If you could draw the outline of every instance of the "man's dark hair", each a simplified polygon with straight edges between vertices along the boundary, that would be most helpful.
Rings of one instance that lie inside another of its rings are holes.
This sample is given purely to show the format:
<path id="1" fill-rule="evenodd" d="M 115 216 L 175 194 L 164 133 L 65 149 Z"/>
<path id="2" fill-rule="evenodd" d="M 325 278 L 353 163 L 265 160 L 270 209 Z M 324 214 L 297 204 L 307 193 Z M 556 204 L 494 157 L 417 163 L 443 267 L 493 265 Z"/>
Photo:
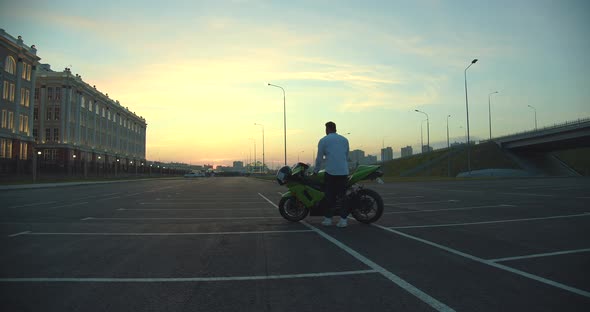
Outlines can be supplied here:
<path id="1" fill-rule="evenodd" d="M 334 122 L 330 121 L 325 124 L 326 128 L 327 129 L 331 131 L 336 132 L 336 124 Z"/>

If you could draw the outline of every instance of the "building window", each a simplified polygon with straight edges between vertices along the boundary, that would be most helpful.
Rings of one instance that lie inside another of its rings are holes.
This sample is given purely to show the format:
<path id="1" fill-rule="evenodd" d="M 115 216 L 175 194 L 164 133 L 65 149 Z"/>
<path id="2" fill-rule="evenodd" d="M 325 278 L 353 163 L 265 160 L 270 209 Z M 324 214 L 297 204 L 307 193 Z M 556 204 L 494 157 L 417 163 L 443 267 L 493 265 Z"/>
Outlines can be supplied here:
<path id="1" fill-rule="evenodd" d="M 29 65 L 27 71 L 27 76 L 26 80 L 29 81 L 31 80 L 31 77 L 32 67 L 33 66 Z"/>
<path id="2" fill-rule="evenodd" d="M 9 101 L 14 102 L 15 98 L 15 84 L 12 84 L 11 82 L 10 87 Z"/>
<path id="3" fill-rule="evenodd" d="M 34 107 L 33 115 L 34 121 L 37 121 L 38 120 L 39 110 L 37 106 Z"/>
<path id="4" fill-rule="evenodd" d="M 4 81 L 3 83 L 3 87 L 2 98 L 3 99 L 5 100 L 9 98 L 9 91 L 10 85 L 8 81 Z"/>
<path id="5" fill-rule="evenodd" d="M 20 93 L 20 104 L 21 106 L 25 106 L 25 89 L 23 88 L 21 88 Z"/>
<path id="6" fill-rule="evenodd" d="M 23 115 L 24 118 L 23 119 L 24 123 L 23 128 L 24 130 L 23 131 L 27 134 L 25 135 L 29 135 L 29 120 L 27 115 Z"/>
<path id="7" fill-rule="evenodd" d="M 50 128 L 46 128 L 45 131 L 45 140 L 46 142 L 50 142 L 51 140 L 51 130 Z"/>
<path id="8" fill-rule="evenodd" d="M 52 110 L 52 107 L 48 106 L 46 109 L 46 120 L 50 121 L 51 120 L 52 112 L 51 114 Z"/>
<path id="9" fill-rule="evenodd" d="M 27 65 L 29 64 L 23 62 L 23 68 L 22 73 L 21 75 L 22 79 L 26 80 L 27 76 L 27 68 L 31 65 Z"/>
<path id="10" fill-rule="evenodd" d="M 14 129 L 14 115 L 12 111 L 8 111 L 8 129 L 14 130 L 12 129 Z"/>
<path id="11" fill-rule="evenodd" d="M 54 128 L 53 137 L 53 141 L 55 142 L 59 142 L 59 128 Z"/>
<path id="12" fill-rule="evenodd" d="M 2 111 L 1 120 L 1 127 L 3 128 L 7 128 L 7 121 L 8 115 L 7 110 L 3 109 Z"/>
<path id="13" fill-rule="evenodd" d="M 53 89 L 52 87 L 48 87 L 47 90 L 47 98 L 48 100 L 52 100 L 53 98 Z"/>
<path id="14" fill-rule="evenodd" d="M 61 98 L 61 88 L 57 87 L 55 89 L 55 98 L 56 100 L 60 100 Z"/>
<path id="15" fill-rule="evenodd" d="M 38 143 L 38 129 L 34 128 L 33 131 L 33 137 L 36 143 L 37 141 Z"/>
<path id="16" fill-rule="evenodd" d="M 88 105 L 88 108 L 91 113 L 93 110 L 93 106 L 91 102 L 91 100 Z"/>
<path id="17" fill-rule="evenodd" d="M 110 122 L 111 118 L 111 114 L 109 110 L 107 113 L 107 118 Z"/>
<path id="18" fill-rule="evenodd" d="M 105 118 L 106 114 L 106 110 L 104 106 L 102 109 L 102 117 Z"/>
<path id="19" fill-rule="evenodd" d="M 30 105 L 30 91 L 29 89 L 25 89 L 25 107 L 29 107 Z"/>
<path id="20" fill-rule="evenodd" d="M 20 114 L 19 117 L 19 131 L 22 132 L 24 131 L 24 115 Z"/>
<path id="21" fill-rule="evenodd" d="M 14 75 L 16 71 L 16 63 L 15 59 L 11 56 L 7 56 L 5 62 L 5 66 L 4 70 L 9 73 Z"/>
<path id="22" fill-rule="evenodd" d="M 97 104 L 95 104 L 95 109 L 96 115 L 99 115 L 100 111 L 99 110 L 99 105 Z"/>
<path id="23" fill-rule="evenodd" d="M 11 148 L 10 148 L 12 143 L 11 142 L 9 139 L 1 138 L 0 139 L 0 158 L 10 158 L 11 152 Z"/>
<path id="24" fill-rule="evenodd" d="M 60 120 L 60 107 L 61 106 L 57 105 L 55 107 L 54 119 L 56 120 Z"/>
<path id="25" fill-rule="evenodd" d="M 20 145 L 20 152 L 19 159 L 24 160 L 26 160 L 28 157 L 28 143 L 24 142 L 21 142 Z"/>
<path id="26" fill-rule="evenodd" d="M 35 91 L 34 100 L 39 100 L 39 95 L 40 91 L 39 88 L 35 88 Z"/>
<path id="27" fill-rule="evenodd" d="M 86 108 L 85 99 L 85 98 L 83 95 L 81 98 L 81 108 Z"/>

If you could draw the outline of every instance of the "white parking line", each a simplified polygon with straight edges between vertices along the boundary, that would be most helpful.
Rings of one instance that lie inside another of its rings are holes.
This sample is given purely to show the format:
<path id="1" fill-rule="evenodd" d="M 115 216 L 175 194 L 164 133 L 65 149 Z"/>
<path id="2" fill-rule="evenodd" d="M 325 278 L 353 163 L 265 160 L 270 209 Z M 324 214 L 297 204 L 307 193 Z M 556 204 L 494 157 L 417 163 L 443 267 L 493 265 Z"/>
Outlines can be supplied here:
<path id="1" fill-rule="evenodd" d="M 418 298 L 438 311 L 456 311 L 443 303 L 430 296 L 414 286 L 367 258 L 319 229 L 311 225 L 304 221 L 299 221 L 304 225 L 348 253 L 361 262 L 382 275 L 400 287 Z M 276 208 L 279 207 L 263 195 L 259 193 L 258 194 Z"/>
<path id="2" fill-rule="evenodd" d="M 372 274 L 377 272 L 374 270 L 359 270 L 355 271 L 329 272 L 319 273 L 297 274 L 273 275 L 247 276 L 213 277 L 201 277 L 179 278 L 0 278 L 0 282 L 18 283 L 29 282 L 39 283 L 54 282 L 61 283 L 65 282 L 82 283 L 124 283 L 128 282 L 139 283 L 151 283 L 174 282 L 212 282 L 235 281 L 264 280 L 286 279 L 307 278 L 312 278 L 338 276 L 351 275 Z"/>
<path id="3" fill-rule="evenodd" d="M 141 202 L 137 204 L 142 205 L 171 205 L 178 206 L 182 205 L 195 206 L 204 205 L 219 204 L 219 201 L 212 201 L 206 202 L 202 201 L 184 202 L 171 202 L 167 201 L 165 202 L 161 201 L 157 201 L 155 202 Z M 254 201 L 250 202 L 236 201 L 233 203 L 240 204 L 267 204 L 264 202 L 256 201 L 255 203 Z"/>
<path id="4" fill-rule="evenodd" d="M 406 205 L 423 204 L 427 204 L 444 203 L 455 202 L 459 202 L 459 200 L 445 200 L 441 201 L 435 201 L 417 202 L 411 202 L 393 203 L 388 203 L 384 205 L 386 206 L 393 206 Z"/>
<path id="5" fill-rule="evenodd" d="M 36 203 L 28 204 L 13 206 L 7 207 L 10 208 L 19 208 L 30 207 L 34 206 L 50 204 L 57 203 L 57 201 L 49 201 L 51 202 L 46 202 Z"/>
<path id="6" fill-rule="evenodd" d="M 526 196 L 547 197 L 554 197 L 554 195 L 545 194 L 541 194 L 523 193 L 508 193 L 502 192 L 504 193 L 499 193 L 497 194 L 509 195 Z"/>
<path id="7" fill-rule="evenodd" d="M 499 262 L 515 260 L 526 259 L 541 257 L 570 254 L 577 253 L 590 252 L 590 248 L 586 248 L 588 249 L 583 249 L 569 250 L 556 252 L 546 253 L 535 254 L 523 256 L 508 257 L 504 258 L 490 259 L 487 261 L 495 262 Z"/>
<path id="8" fill-rule="evenodd" d="M 57 206 L 50 207 L 47 209 L 54 209 L 66 207 L 70 207 L 80 205 L 88 204 L 88 202 L 79 202 L 77 203 L 68 204 Z"/>
<path id="9" fill-rule="evenodd" d="M 435 212 L 449 211 L 460 210 L 464 210 L 479 209 L 490 208 L 511 207 L 516 207 L 516 205 L 501 204 L 499 205 L 478 206 L 468 207 L 451 208 L 443 209 L 435 209 L 421 210 L 407 211 L 385 212 L 382 214 L 410 214 L 414 213 Z"/>
<path id="10" fill-rule="evenodd" d="M 389 232 L 391 232 L 404 237 L 421 242 L 428 245 L 441 249 L 453 254 L 484 264 L 506 271 L 531 279 L 574 293 L 590 298 L 590 292 L 572 287 L 538 276 L 490 261 L 444 246 L 427 240 L 423 239 L 389 228 L 375 224 L 371 225 Z"/>
<path id="11" fill-rule="evenodd" d="M 582 213 L 584 214 L 564 215 L 546 217 L 532 218 L 514 219 L 491 221 L 476 222 L 464 223 L 438 224 L 428 225 L 406 226 L 399 226 L 389 227 L 392 229 L 400 229 L 421 228 L 446 227 L 457 226 L 473 225 L 486 224 L 504 223 L 513 222 L 518 222 L 540 220 L 544 220 L 566 218 L 579 217 L 590 216 L 590 213 Z"/>
<path id="12" fill-rule="evenodd" d="M 118 211 L 233 211 L 237 212 L 242 211 L 259 211 L 265 208 L 220 208 L 216 209 L 194 208 L 143 208 L 145 209 L 139 208 L 119 208 Z"/>
<path id="13" fill-rule="evenodd" d="M 10 235 L 7 236 L 10 237 L 14 237 L 22 235 L 25 235 L 32 232 L 30 231 L 24 231 L 22 232 L 17 233 Z"/>
<path id="14" fill-rule="evenodd" d="M 218 235 L 235 235 L 258 234 L 296 233 L 308 233 L 314 231 L 308 230 L 277 230 L 275 231 L 246 231 L 224 232 L 172 232 L 168 233 L 162 232 L 158 233 L 136 232 L 137 233 L 129 232 L 130 233 L 121 232 L 117 233 L 101 232 L 37 232 L 26 231 L 10 235 L 9 237 L 14 237 L 22 235 L 43 236 L 195 236 Z"/>
<path id="15" fill-rule="evenodd" d="M 94 220 L 130 220 L 128 221 L 135 220 L 232 220 L 237 221 L 244 220 L 267 219 L 282 219 L 282 217 L 272 217 L 267 217 L 164 217 L 160 218 L 140 217 L 131 217 L 127 218 L 119 217 L 89 217 L 81 219 L 81 221 Z"/>

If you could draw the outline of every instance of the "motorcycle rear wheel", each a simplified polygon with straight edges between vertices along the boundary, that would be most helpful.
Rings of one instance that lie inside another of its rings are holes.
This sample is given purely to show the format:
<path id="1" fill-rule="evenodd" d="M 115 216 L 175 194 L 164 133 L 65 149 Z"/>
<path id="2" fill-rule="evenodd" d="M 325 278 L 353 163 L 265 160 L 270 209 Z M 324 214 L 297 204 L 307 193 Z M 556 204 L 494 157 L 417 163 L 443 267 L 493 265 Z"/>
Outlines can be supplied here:
<path id="1" fill-rule="evenodd" d="M 383 201 L 380 195 L 376 192 L 372 190 L 368 189 L 360 189 L 354 197 L 352 201 L 353 205 L 351 213 L 355 219 L 359 222 L 367 224 L 373 223 L 379 219 L 383 213 L 384 207 Z"/>
<path id="2" fill-rule="evenodd" d="M 309 214 L 309 210 L 302 202 L 298 200 L 294 197 L 282 197 L 279 203 L 279 211 L 282 217 L 289 221 L 294 222 L 298 222 L 303 219 Z"/>

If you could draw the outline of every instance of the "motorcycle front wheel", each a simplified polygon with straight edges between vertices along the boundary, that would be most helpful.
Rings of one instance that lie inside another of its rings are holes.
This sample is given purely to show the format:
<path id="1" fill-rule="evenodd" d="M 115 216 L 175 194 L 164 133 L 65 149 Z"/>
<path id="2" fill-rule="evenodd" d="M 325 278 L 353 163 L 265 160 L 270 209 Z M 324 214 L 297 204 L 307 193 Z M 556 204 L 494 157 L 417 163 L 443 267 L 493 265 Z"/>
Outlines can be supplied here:
<path id="1" fill-rule="evenodd" d="M 298 200 L 294 197 L 282 197 L 279 203 L 279 211 L 281 215 L 287 220 L 293 222 L 297 222 L 305 218 L 308 214 L 309 210 L 302 202 Z"/>
<path id="2" fill-rule="evenodd" d="M 351 213 L 356 220 L 362 223 L 368 224 L 377 221 L 381 216 L 383 212 L 384 208 L 383 200 L 380 195 L 376 192 L 372 190 L 368 189 L 361 189 L 353 196 L 352 201 Z"/>

